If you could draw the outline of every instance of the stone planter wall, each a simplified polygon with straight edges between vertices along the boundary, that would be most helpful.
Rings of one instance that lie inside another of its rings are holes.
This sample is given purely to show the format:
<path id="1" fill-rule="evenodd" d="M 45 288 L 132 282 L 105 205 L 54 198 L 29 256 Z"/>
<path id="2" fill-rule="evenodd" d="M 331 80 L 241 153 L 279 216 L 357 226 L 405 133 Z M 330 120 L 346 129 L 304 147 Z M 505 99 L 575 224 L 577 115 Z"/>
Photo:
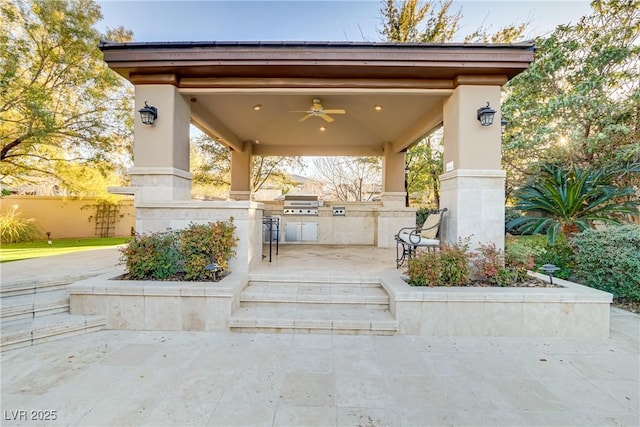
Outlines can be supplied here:
<path id="1" fill-rule="evenodd" d="M 609 338 L 611 294 L 559 279 L 553 280 L 563 287 L 557 288 L 481 288 L 459 287 L 411 287 L 396 274 L 389 274 L 380 281 L 391 296 L 391 309 L 399 322 L 401 334 L 436 336 L 483 336 Z"/>
<path id="2" fill-rule="evenodd" d="M 167 282 L 111 280 L 118 273 L 111 273 L 74 283 L 69 287 L 71 314 L 93 314 L 106 316 L 106 329 L 228 331 L 227 321 L 232 312 L 238 308 L 240 291 L 248 284 L 248 274 L 235 274 L 227 276 L 219 282 Z"/>

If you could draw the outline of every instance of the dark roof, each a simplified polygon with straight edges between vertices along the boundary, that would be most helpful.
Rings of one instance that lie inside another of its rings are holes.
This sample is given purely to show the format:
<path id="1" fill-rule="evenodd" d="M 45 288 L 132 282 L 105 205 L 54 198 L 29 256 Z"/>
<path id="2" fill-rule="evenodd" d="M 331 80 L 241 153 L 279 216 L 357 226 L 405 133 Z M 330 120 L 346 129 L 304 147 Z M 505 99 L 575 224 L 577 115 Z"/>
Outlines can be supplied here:
<path id="1" fill-rule="evenodd" d="M 533 41 L 527 41 L 509 44 L 505 43 L 409 43 L 387 42 L 358 42 L 336 41 L 180 41 L 158 42 L 121 42 L 101 41 L 98 47 L 102 50 L 136 48 L 141 49 L 209 47 L 284 47 L 325 48 L 329 47 L 336 48 L 371 48 L 390 47 L 396 49 L 413 49 L 436 48 L 440 49 L 481 48 L 493 49 L 500 48 L 508 48 L 530 50 L 534 50 L 535 46 Z"/>

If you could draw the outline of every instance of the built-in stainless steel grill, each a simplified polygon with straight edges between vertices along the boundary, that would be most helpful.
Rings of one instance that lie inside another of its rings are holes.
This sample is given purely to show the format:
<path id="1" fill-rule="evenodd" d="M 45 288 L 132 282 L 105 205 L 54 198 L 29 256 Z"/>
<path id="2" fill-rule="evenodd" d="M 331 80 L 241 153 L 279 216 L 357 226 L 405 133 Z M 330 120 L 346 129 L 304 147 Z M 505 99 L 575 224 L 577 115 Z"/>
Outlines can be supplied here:
<path id="1" fill-rule="evenodd" d="M 284 208 L 283 215 L 318 215 L 318 197 L 314 195 L 285 195 L 284 202 Z"/>

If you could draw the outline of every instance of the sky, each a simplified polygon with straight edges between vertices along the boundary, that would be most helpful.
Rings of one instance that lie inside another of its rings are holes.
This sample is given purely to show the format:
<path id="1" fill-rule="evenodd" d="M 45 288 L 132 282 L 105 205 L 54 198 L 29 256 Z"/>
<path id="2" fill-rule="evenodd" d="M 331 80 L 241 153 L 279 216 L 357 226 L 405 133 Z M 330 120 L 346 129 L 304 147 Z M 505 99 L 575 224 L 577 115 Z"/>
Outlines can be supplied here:
<path id="1" fill-rule="evenodd" d="M 379 33 L 381 22 L 379 10 L 383 2 L 376 0 L 356 0 L 348 1 L 326 0 L 294 0 L 284 1 L 262 0 L 235 0 L 231 1 L 207 0 L 196 1 L 130 0 L 96 0 L 102 9 L 104 18 L 98 27 L 100 31 L 121 26 L 134 31 L 134 41 L 140 42 L 163 41 L 335 41 L 370 42 L 383 41 Z M 467 0 L 454 2 L 452 9 L 462 11 L 461 27 L 456 41 L 462 41 L 463 37 L 482 26 L 492 32 L 503 26 L 514 23 L 529 22 L 526 39 L 550 33 L 558 24 L 576 23 L 580 17 L 590 10 L 588 1 L 566 0 L 529 1 L 515 0 L 491 1 Z"/>

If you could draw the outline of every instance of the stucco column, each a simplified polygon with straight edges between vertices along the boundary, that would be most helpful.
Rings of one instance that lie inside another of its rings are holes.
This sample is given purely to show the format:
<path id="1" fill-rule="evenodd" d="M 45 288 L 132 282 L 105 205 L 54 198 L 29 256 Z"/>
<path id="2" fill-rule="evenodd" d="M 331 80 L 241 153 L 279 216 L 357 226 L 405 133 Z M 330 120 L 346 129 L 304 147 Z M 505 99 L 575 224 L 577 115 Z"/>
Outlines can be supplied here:
<path id="1" fill-rule="evenodd" d="M 401 228 L 415 226 L 415 218 L 416 208 L 406 208 L 405 175 L 405 153 L 401 152 L 397 153 L 393 151 L 390 143 L 386 143 L 384 147 L 383 164 L 383 192 L 381 196 L 382 203 L 382 207 L 378 209 L 377 215 L 376 232 L 376 246 L 381 248 L 394 247 L 396 243 L 394 237 Z"/>
<path id="2" fill-rule="evenodd" d="M 394 153 L 389 142 L 384 145 L 383 166 L 383 180 L 382 199 L 384 207 L 405 207 L 405 152 Z"/>
<path id="3" fill-rule="evenodd" d="M 441 187 L 440 208 L 448 208 L 448 214 L 443 233 L 445 241 L 452 242 L 469 237 L 472 247 L 477 247 L 479 242 L 485 244 L 492 242 L 499 248 L 504 248 L 504 206 L 505 200 L 504 187 L 505 173 L 501 168 L 500 86 L 480 86 L 460 85 L 445 102 L 443 108 L 445 173 L 440 176 Z M 477 109 L 486 106 L 487 102 L 497 111 L 493 125 L 483 127 L 477 119 Z"/>
<path id="4" fill-rule="evenodd" d="M 189 172 L 189 143 L 190 106 L 173 85 L 136 85 L 135 90 L 134 157 L 134 167 L 130 169 L 131 183 L 138 202 L 186 200 L 191 199 L 191 184 L 192 176 Z M 144 106 L 145 101 L 158 109 L 158 117 L 153 125 L 143 124 L 137 111 Z"/>
<path id="5" fill-rule="evenodd" d="M 243 151 L 231 150 L 231 174 L 230 197 L 233 200 L 249 200 L 252 198 L 251 187 L 251 177 L 253 166 L 252 145 L 245 142 Z"/>

